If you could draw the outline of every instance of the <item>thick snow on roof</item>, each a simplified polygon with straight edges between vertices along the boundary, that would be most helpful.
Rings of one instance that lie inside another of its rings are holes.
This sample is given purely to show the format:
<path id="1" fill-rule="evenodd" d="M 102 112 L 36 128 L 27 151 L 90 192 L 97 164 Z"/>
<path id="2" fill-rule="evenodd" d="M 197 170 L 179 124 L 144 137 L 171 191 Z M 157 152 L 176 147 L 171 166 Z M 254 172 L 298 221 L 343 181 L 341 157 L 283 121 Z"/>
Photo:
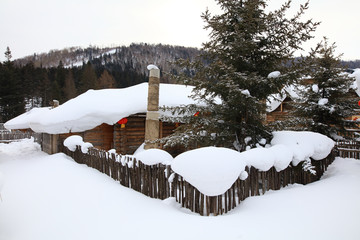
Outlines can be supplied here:
<path id="1" fill-rule="evenodd" d="M 273 94 L 268 97 L 266 102 L 267 108 L 267 112 L 272 112 L 278 108 L 285 99 L 288 96 L 285 93 L 283 94 Z"/>
<path id="2" fill-rule="evenodd" d="M 298 85 L 294 84 L 286 87 L 282 90 L 282 94 L 273 94 L 269 96 L 268 97 L 266 102 L 267 108 L 267 112 L 272 112 L 277 109 L 286 98 L 288 95 L 292 100 L 299 99 L 300 97 L 299 89 L 304 88 L 300 85 Z"/>
<path id="3" fill-rule="evenodd" d="M 137 113 L 146 112 L 147 107 L 148 83 L 143 83 L 138 85 L 121 89 L 90 90 L 68 101 L 58 107 L 42 113 L 33 115 L 32 112 L 24 115 L 32 117 L 26 118 L 22 115 L 15 121 L 8 121 L 5 126 L 9 129 L 16 129 L 20 127 L 25 128 L 29 127 L 36 132 L 44 132 L 52 134 L 75 132 L 80 132 L 91 129 L 104 123 L 112 125 L 121 119 Z M 197 103 L 189 97 L 192 91 L 193 87 L 173 84 L 160 84 L 159 106 L 166 106 L 171 107 Z M 161 114 L 165 114 L 163 111 Z"/>
<path id="4" fill-rule="evenodd" d="M 356 78 L 355 79 L 354 83 L 352 87 L 353 87 L 358 96 L 360 96 L 360 70 L 358 67 L 356 70 L 355 68 L 353 73 L 348 76 L 352 77 Z"/>
<path id="5" fill-rule="evenodd" d="M 172 170 L 180 175 L 188 182 L 198 189 L 199 191 L 208 196 L 215 196 L 220 195 L 226 192 L 239 177 L 245 169 L 246 163 L 239 152 L 227 148 L 209 147 L 205 147 L 182 153 L 175 158 L 171 165 Z"/>
<path id="6" fill-rule="evenodd" d="M 30 128 L 30 122 L 31 122 L 33 118 L 40 117 L 49 112 L 51 108 L 47 107 L 43 107 L 45 108 L 34 108 L 29 111 L 22 114 L 6 122 L 4 125 L 5 128 L 10 130 L 13 129 L 26 129 Z"/>

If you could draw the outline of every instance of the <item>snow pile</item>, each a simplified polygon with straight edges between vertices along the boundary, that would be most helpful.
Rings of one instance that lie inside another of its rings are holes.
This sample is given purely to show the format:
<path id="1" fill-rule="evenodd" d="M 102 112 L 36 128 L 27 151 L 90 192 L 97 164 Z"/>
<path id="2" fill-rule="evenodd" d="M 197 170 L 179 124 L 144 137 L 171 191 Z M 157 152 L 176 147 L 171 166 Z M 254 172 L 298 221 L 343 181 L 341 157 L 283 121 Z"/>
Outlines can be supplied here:
<path id="1" fill-rule="evenodd" d="M 160 69 L 155 65 L 151 64 L 147 66 L 147 68 L 149 71 L 153 69 Z"/>
<path id="2" fill-rule="evenodd" d="M 321 98 L 320 100 L 319 98 L 318 105 L 322 106 L 327 104 L 328 102 L 328 98 Z"/>
<path id="3" fill-rule="evenodd" d="M 318 93 L 319 92 L 319 88 L 317 84 L 313 84 L 312 87 L 312 91 L 316 93 Z"/>
<path id="4" fill-rule="evenodd" d="M 25 156 L 29 154 L 30 153 L 37 151 L 41 151 L 41 146 L 37 143 L 34 142 L 34 138 L 32 137 L 28 139 L 23 139 L 18 141 L 14 141 L 7 144 L 5 145 L 7 146 L 0 150 L 0 161 L 2 158 L 1 154 L 7 154 L 12 153 L 15 151 L 19 151 L 19 149 L 21 149 L 19 153 L 16 154 L 18 155 Z M 0 144 L 4 144 L 2 143 L 0 143 Z"/>
<path id="5" fill-rule="evenodd" d="M 300 162 L 311 158 L 315 160 L 319 160 L 323 159 L 329 155 L 332 150 L 334 146 L 334 141 L 324 135 L 318 133 L 303 131 L 304 132 L 288 131 L 281 131 L 277 132 L 273 132 L 273 138 L 270 145 L 278 145 L 280 144 L 286 146 L 293 154 L 292 164 L 295 166 Z"/>
<path id="6" fill-rule="evenodd" d="M 191 239 L 220 239 L 233 240 L 237 239 L 256 240 L 263 239 L 290 240 L 317 240 L 321 239 L 332 240 L 360 240 L 359 218 L 360 212 L 359 204 L 360 200 L 360 160 L 338 158 L 330 166 L 320 181 L 306 185 L 294 184 L 277 191 L 269 191 L 265 195 L 248 198 L 232 211 L 220 217 L 201 217 L 183 208 L 172 198 L 164 200 L 153 199 L 125 187 L 109 177 L 83 165 L 76 164 L 63 154 L 47 155 L 39 150 L 27 154 L 26 159 L 22 154 L 22 147 L 26 146 L 22 143 L 16 148 L 8 144 L 0 144 L 0 170 L 4 175 L 6 181 L 1 193 L 0 208 L 0 239 L 9 240 L 43 240 L 56 239 L 77 240 L 81 239 L 92 240 L 119 238 L 119 231 L 123 239 L 132 239 L 183 240 L 186 234 L 191 235 Z M 187 229 L 185 234 L 173 234 L 180 229 Z M 33 148 L 29 141 L 27 149 Z M 5 151 L 9 155 L 2 155 Z"/>
<path id="7" fill-rule="evenodd" d="M 251 166 L 254 167 L 259 170 L 263 171 L 267 171 L 272 167 L 274 166 L 276 156 L 273 153 L 269 148 L 255 148 L 241 153 L 241 155 L 246 162 L 249 167 Z"/>
<path id="8" fill-rule="evenodd" d="M 245 169 L 246 163 L 240 153 L 234 150 L 225 148 L 209 147 L 205 147 L 185 152 L 179 155 L 175 158 L 171 166 L 172 170 L 180 175 L 188 182 L 198 189 L 199 191 L 208 196 L 215 196 L 220 195 L 226 192 L 239 177 L 241 174 L 243 179 L 247 175 L 242 173 Z"/>
<path id="9" fill-rule="evenodd" d="M 246 90 L 242 90 L 241 93 L 249 97 L 251 97 L 250 91 L 247 89 Z"/>
<path id="10" fill-rule="evenodd" d="M 0 201 L 1 199 L 1 192 L 4 185 L 5 179 L 4 175 L 0 170 Z"/>
<path id="11" fill-rule="evenodd" d="M 139 160 L 146 165 L 154 165 L 159 164 L 170 165 L 173 160 L 173 157 L 167 152 L 163 150 L 159 149 L 150 149 L 142 151 L 141 151 L 138 153 L 134 153 L 134 157 L 138 160 Z"/>
<path id="12" fill-rule="evenodd" d="M 293 153 L 284 145 L 280 144 L 278 145 L 272 146 L 268 148 L 256 148 L 240 153 L 242 157 L 246 162 L 249 167 L 253 167 L 261 171 L 267 171 L 274 166 L 278 172 L 283 170 L 288 167 L 293 158 Z"/>
<path id="13" fill-rule="evenodd" d="M 292 152 L 289 148 L 284 145 L 280 144 L 268 148 L 272 153 L 275 157 L 274 162 L 274 166 L 276 170 L 278 172 L 283 170 L 287 168 L 292 161 L 293 157 L 293 153 Z"/>
<path id="14" fill-rule="evenodd" d="M 84 142 L 82 137 L 77 135 L 74 135 L 69 137 L 64 140 L 63 145 L 69 149 L 71 151 L 75 151 L 78 145 L 79 147 L 80 145 L 82 153 L 88 153 L 88 149 L 94 146 L 92 144 L 88 142 Z"/>
<path id="15" fill-rule="evenodd" d="M 282 74 L 278 71 L 273 71 L 275 72 L 272 72 L 268 74 L 268 78 L 277 78 Z"/>

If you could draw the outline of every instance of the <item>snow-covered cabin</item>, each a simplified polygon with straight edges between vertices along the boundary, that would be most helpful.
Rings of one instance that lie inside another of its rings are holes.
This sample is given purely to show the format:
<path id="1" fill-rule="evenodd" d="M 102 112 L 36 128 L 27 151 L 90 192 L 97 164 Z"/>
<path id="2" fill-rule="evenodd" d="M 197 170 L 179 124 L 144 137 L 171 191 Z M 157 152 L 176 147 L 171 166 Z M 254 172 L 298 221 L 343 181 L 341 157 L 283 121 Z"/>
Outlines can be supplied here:
<path id="1" fill-rule="evenodd" d="M 282 94 L 275 94 L 268 97 L 266 104 L 267 104 L 267 108 L 266 121 L 267 123 L 271 122 L 285 120 L 288 116 L 289 118 L 289 112 L 292 108 L 291 106 L 291 102 L 299 98 L 299 96 L 296 90 L 296 86 L 288 86 L 290 87 L 286 87 L 283 91 Z"/>
<path id="2" fill-rule="evenodd" d="M 51 153 L 57 152 L 62 145 L 64 139 L 73 134 L 82 136 L 85 142 L 90 142 L 97 148 L 106 150 L 113 149 L 122 154 L 131 154 L 144 142 L 145 134 L 145 119 L 147 108 L 148 83 L 143 83 L 127 88 L 117 89 L 90 90 L 68 101 L 55 108 L 36 108 L 4 123 L 7 129 L 26 129 L 43 134 L 44 141 L 46 146 L 43 146 L 44 151 Z M 182 105 L 193 104 L 199 104 L 189 97 L 193 88 L 189 86 L 170 84 L 160 84 L 159 97 L 159 106 L 173 107 Z M 160 137 L 164 137 L 170 135 L 176 127 L 174 123 L 160 122 Z M 159 110 L 161 115 L 168 115 L 172 113 Z M 121 127 L 120 120 L 125 120 L 125 126 Z"/>
<path id="3" fill-rule="evenodd" d="M 298 90 L 301 86 L 292 85 L 283 89 L 283 94 L 276 94 L 268 97 L 267 102 L 267 111 L 266 122 L 269 123 L 275 121 L 284 120 L 290 117 L 289 112 L 292 109 L 291 104 L 294 100 L 301 98 L 299 94 L 299 90 Z M 356 103 L 359 101 L 360 93 L 360 69 L 355 69 L 353 73 L 348 75 L 354 77 L 355 81 L 349 90 L 346 96 L 350 99 L 353 99 L 354 103 Z M 360 113 L 360 109 L 354 109 L 359 113 L 345 120 L 355 120 L 360 119 Z M 312 78 L 303 78 L 303 84 L 308 85 L 313 83 Z M 350 131 L 359 131 L 359 129 L 347 129 Z"/>

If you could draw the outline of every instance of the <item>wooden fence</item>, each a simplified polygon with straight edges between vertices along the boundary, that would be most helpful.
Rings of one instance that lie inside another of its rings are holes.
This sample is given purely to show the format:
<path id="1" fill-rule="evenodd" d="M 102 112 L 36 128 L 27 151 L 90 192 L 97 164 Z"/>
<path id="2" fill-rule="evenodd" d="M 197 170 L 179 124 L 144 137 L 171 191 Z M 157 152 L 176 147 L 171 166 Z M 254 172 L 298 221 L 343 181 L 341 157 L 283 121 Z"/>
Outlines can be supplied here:
<path id="1" fill-rule="evenodd" d="M 360 159 L 360 142 L 358 141 L 350 141 L 346 140 L 348 141 L 337 141 L 336 144 L 336 148 L 338 152 L 338 156 L 340 157 L 347 158 L 351 158 Z"/>
<path id="2" fill-rule="evenodd" d="M 106 174 L 111 177 L 122 185 L 131 188 L 148 196 L 153 198 L 164 199 L 170 197 L 170 191 L 171 187 L 168 178 L 171 170 L 169 166 L 160 164 L 149 166 L 142 163 L 142 162 L 130 157 L 112 154 L 105 151 L 94 148 L 90 148 L 87 154 L 82 153 L 80 149 L 78 148 L 73 152 L 64 147 L 62 151 L 73 158 L 77 162 L 81 164 L 85 164 L 90 167 L 94 168 L 101 172 Z"/>
<path id="3" fill-rule="evenodd" d="M 70 156 L 77 162 L 96 169 L 101 172 L 106 174 L 111 177 L 122 185 L 133 189 L 146 195 L 153 198 L 164 199 L 170 197 L 174 197 L 182 206 L 202 215 L 220 215 L 228 212 L 249 196 L 255 196 L 263 194 L 270 190 L 277 190 L 290 184 L 296 183 L 307 184 L 318 180 L 326 170 L 328 166 L 335 158 L 335 156 L 356 158 L 360 160 L 360 142 L 352 141 L 337 141 L 336 146 L 328 157 L 322 160 L 316 161 L 312 160 L 311 163 L 315 168 L 316 174 L 314 175 L 309 172 L 303 170 L 301 163 L 295 167 L 290 165 L 285 170 L 278 172 L 273 167 L 268 171 L 260 171 L 254 168 L 245 168 L 249 175 L 246 180 L 237 179 L 230 189 L 223 194 L 218 196 L 206 196 L 189 183 L 181 176 L 171 170 L 170 166 L 159 164 L 150 166 L 146 165 L 134 158 L 126 156 L 111 154 L 105 151 L 94 148 L 90 148 L 87 154 L 82 153 L 79 148 L 72 152 L 63 146 L 61 149 L 64 153 Z M 43 134 L 18 132 L 1 131 L 0 140 L 10 141 L 10 140 L 34 137 L 37 142 L 41 143 Z"/>
<path id="4" fill-rule="evenodd" d="M 170 197 L 174 197 L 182 206 L 202 215 L 220 215 L 228 212 L 249 196 L 261 195 L 270 190 L 277 190 L 289 184 L 297 183 L 304 184 L 310 183 L 319 179 L 327 168 L 330 163 L 335 159 L 336 152 L 332 151 L 328 157 L 319 161 L 312 160 L 312 165 L 315 167 L 316 175 L 304 171 L 301 164 L 295 167 L 291 166 L 282 171 L 278 172 L 273 168 L 265 172 L 260 171 L 254 168 L 246 169 L 249 174 L 248 178 L 245 180 L 238 179 L 227 192 L 218 196 L 207 196 L 203 194 L 179 175 L 173 172 L 169 166 L 160 164 L 149 166 L 131 157 L 112 154 L 94 148 L 90 148 L 87 154 L 82 153 L 79 148 L 73 152 L 64 147 L 63 152 L 71 157 L 77 162 L 94 168 L 118 181 L 122 185 L 131 188 L 148 196 L 153 198 L 164 199 Z"/>
<path id="5" fill-rule="evenodd" d="M 42 139 L 43 137 L 41 133 L 30 132 L 14 131 L 9 131 L 3 128 L 3 126 L 0 126 L 0 143 L 7 143 L 18 140 L 23 139 L 29 138 L 33 137 L 35 142 L 39 143 L 40 144 L 42 143 Z"/>

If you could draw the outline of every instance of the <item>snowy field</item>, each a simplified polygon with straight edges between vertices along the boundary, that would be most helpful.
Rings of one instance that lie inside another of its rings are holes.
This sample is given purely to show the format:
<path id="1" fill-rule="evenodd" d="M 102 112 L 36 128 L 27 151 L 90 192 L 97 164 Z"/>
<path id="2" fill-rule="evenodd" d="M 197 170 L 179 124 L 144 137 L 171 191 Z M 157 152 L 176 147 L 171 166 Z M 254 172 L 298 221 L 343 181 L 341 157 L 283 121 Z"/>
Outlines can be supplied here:
<path id="1" fill-rule="evenodd" d="M 180 208 L 174 199 L 155 200 L 120 185 L 109 177 L 83 165 L 77 164 L 70 158 L 62 154 L 48 155 L 40 151 L 39 146 L 30 140 L 8 144 L 0 144 L 0 240 L 43 240 L 140 239 L 246 239 L 273 239 L 280 240 L 313 239 L 360 240 L 360 160 L 337 158 L 320 181 L 305 186 L 296 184 L 277 191 L 271 191 L 262 196 L 248 198 L 228 214 L 215 217 L 202 217 Z"/>

